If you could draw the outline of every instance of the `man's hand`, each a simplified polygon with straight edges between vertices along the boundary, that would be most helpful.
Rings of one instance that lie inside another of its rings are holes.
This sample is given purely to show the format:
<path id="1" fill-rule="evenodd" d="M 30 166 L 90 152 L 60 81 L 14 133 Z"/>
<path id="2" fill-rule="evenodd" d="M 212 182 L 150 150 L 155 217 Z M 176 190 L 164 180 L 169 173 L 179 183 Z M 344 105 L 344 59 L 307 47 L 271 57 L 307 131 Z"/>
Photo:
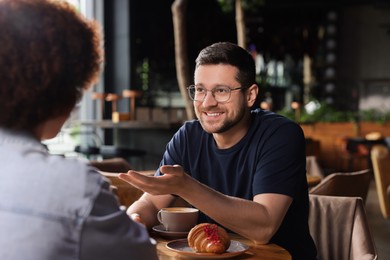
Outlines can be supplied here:
<path id="1" fill-rule="evenodd" d="M 130 213 L 130 218 L 134 221 L 139 223 L 145 225 L 145 224 L 142 220 L 139 214 L 137 213 L 132 213 L 131 215 Z"/>
<path id="2" fill-rule="evenodd" d="M 164 174 L 160 176 L 146 176 L 132 170 L 128 171 L 126 174 L 124 173 L 119 174 L 119 178 L 129 183 L 139 189 L 150 194 L 155 195 L 159 195 L 174 194 L 179 195 L 180 191 L 185 187 L 186 181 L 190 177 L 186 174 L 185 174 L 182 167 L 178 165 L 170 166 L 166 165 L 160 167 L 160 171 Z"/>

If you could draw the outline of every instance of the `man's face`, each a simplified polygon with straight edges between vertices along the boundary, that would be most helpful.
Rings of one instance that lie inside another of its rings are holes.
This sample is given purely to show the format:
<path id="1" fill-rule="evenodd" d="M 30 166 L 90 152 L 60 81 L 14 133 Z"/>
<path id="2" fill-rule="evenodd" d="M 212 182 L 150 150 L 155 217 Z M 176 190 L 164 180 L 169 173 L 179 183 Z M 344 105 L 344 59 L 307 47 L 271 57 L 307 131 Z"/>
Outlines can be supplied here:
<path id="1" fill-rule="evenodd" d="M 194 106 L 196 115 L 205 131 L 209 133 L 222 133 L 229 130 L 235 126 L 239 126 L 245 114 L 247 107 L 246 99 L 241 90 L 237 90 L 231 91 L 229 100 L 221 103 L 216 101 L 216 100 L 210 91 L 216 87 L 221 86 L 227 86 L 232 89 L 242 87 L 249 87 L 247 86 L 241 86 L 239 82 L 235 79 L 238 71 L 236 67 L 229 65 L 200 65 L 195 71 L 194 82 L 196 86 L 201 86 L 208 90 L 204 101 L 194 101 Z"/>

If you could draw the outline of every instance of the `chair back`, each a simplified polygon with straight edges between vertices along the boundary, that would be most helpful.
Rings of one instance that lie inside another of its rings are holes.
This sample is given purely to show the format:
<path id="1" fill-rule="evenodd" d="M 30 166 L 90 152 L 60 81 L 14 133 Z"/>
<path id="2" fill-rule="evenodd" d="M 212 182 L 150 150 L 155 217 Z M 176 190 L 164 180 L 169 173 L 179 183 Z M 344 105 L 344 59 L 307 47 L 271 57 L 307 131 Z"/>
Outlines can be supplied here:
<path id="1" fill-rule="evenodd" d="M 111 159 L 106 159 L 99 161 L 90 161 L 89 163 L 100 171 L 102 175 L 108 179 L 114 188 L 115 192 L 114 192 L 118 199 L 120 205 L 127 207 L 131 205 L 135 201 L 140 198 L 144 191 L 142 191 L 128 183 L 118 178 L 118 173 L 125 173 L 131 169 L 131 165 L 127 161 L 122 158 L 113 158 Z M 141 171 L 142 174 L 149 175 L 153 175 L 155 171 Z"/>
<path id="2" fill-rule="evenodd" d="M 121 206 L 125 206 L 126 208 L 140 198 L 143 193 L 143 191 L 142 191 L 128 183 L 118 178 L 118 173 L 111 173 L 103 172 L 102 175 L 107 178 L 116 189 L 115 193 L 117 196 L 119 203 Z"/>
<path id="3" fill-rule="evenodd" d="M 106 159 L 100 160 L 92 160 L 88 163 L 93 166 L 99 170 L 104 172 L 121 173 L 125 173 L 132 169 L 131 165 L 124 159 L 119 157 L 117 158 Z"/>
<path id="4" fill-rule="evenodd" d="M 371 157 L 375 179 L 376 187 L 378 195 L 380 207 L 383 217 L 389 219 L 390 217 L 390 153 L 389 148 L 383 145 L 375 145 L 371 151 Z"/>
<path id="5" fill-rule="evenodd" d="M 347 197 L 325 196 L 310 194 L 309 223 L 310 232 L 317 247 L 318 255 L 318 260 L 332 260 L 336 259 L 353 260 L 363 260 L 361 259 L 372 260 L 377 259 L 377 253 L 374 241 L 372 237 L 362 199 L 357 197 Z"/>
<path id="6" fill-rule="evenodd" d="M 317 185 L 310 190 L 310 194 L 323 195 L 334 196 L 357 197 L 361 198 L 365 201 L 368 193 L 371 176 L 371 170 L 366 169 L 360 171 L 345 173 L 333 173 L 327 176 Z"/>
<path id="7" fill-rule="evenodd" d="M 99 161 L 90 161 L 90 164 L 99 170 L 101 174 L 105 177 L 110 181 L 111 187 L 115 195 L 116 195 L 121 206 L 125 206 L 125 209 L 132 204 L 142 196 L 143 191 L 122 180 L 118 176 L 119 173 L 125 173 L 129 170 L 131 170 L 131 166 L 127 161 L 122 158 L 114 158 L 112 159 L 106 159 Z M 184 200 L 180 197 L 176 197 L 170 206 L 177 207 L 189 207 L 190 205 Z M 153 176 L 157 170 L 144 170 L 142 171 L 136 171 L 142 174 L 148 176 Z"/>

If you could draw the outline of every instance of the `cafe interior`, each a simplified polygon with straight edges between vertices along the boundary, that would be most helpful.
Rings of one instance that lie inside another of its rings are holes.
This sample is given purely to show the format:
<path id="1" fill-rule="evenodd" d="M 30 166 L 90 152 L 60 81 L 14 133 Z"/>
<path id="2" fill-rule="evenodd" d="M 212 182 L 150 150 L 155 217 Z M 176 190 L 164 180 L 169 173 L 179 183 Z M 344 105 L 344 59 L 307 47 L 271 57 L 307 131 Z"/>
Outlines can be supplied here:
<path id="1" fill-rule="evenodd" d="M 256 107 L 284 115 L 300 124 L 306 139 L 307 178 L 311 197 L 309 223 L 312 235 L 324 260 L 343 253 L 330 251 L 343 250 L 355 260 L 360 255 L 372 256 L 364 259 L 385 259 L 390 256 L 389 239 L 390 233 L 390 3 L 385 0 L 301 0 L 241 1 L 244 18 L 244 47 L 252 54 L 256 64 L 257 81 L 260 91 Z M 87 92 L 58 136 L 44 142 L 51 153 L 72 157 L 86 158 L 109 178 L 121 205 L 127 207 L 143 193 L 116 177 L 118 173 L 133 169 L 152 175 L 158 166 L 167 143 L 184 121 L 194 119 L 192 105 L 178 80 L 176 32 L 174 30 L 172 5 L 177 1 L 124 0 L 106 1 L 70 0 L 86 16 L 95 18 L 101 23 L 104 33 L 105 63 L 100 81 Z M 202 48 L 216 41 L 238 42 L 236 11 L 233 1 L 190 0 L 183 16 L 186 55 L 188 80 L 192 81 L 195 57 Z M 333 232 L 340 231 L 340 226 L 348 226 L 351 237 L 334 240 Z M 325 201 L 323 197 L 347 197 L 347 200 Z M 339 203 L 338 210 L 334 210 L 335 201 Z"/>

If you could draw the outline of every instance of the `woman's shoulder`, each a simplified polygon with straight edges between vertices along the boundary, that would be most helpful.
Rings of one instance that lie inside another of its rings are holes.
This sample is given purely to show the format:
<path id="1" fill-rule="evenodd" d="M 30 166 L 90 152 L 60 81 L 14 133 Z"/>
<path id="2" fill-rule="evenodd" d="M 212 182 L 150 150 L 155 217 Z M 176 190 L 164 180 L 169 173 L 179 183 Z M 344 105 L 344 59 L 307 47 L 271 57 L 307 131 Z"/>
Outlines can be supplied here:
<path id="1" fill-rule="evenodd" d="M 88 160 L 81 158 L 69 158 L 58 156 L 48 156 L 46 165 L 48 170 L 54 171 L 53 175 L 65 182 L 72 183 L 74 184 L 74 188 L 77 189 L 88 191 L 88 189 L 90 194 L 94 190 L 99 190 L 106 179 L 99 173 L 97 169 L 90 165 Z"/>

